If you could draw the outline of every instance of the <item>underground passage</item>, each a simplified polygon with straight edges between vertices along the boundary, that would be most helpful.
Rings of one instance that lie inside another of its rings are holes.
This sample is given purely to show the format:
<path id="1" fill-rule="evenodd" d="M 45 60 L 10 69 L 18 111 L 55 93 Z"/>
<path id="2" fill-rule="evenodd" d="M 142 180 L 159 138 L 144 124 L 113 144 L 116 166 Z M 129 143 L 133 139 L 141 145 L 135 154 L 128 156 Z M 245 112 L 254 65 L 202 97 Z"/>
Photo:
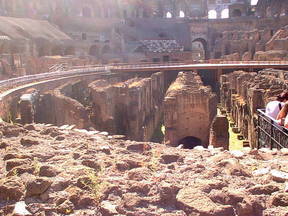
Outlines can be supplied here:
<path id="1" fill-rule="evenodd" d="M 188 136 L 180 140 L 178 144 L 181 145 L 183 145 L 183 148 L 186 149 L 192 149 L 197 146 L 202 146 L 202 141 L 199 139 L 195 137 L 191 136 Z"/>

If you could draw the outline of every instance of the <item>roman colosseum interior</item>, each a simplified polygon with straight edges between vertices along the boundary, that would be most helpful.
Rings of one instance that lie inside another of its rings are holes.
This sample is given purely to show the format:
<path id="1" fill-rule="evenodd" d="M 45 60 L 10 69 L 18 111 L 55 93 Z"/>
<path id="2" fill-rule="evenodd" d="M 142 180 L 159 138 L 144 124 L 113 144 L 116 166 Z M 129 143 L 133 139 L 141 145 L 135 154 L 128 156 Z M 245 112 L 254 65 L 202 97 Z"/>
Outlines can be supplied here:
<path id="1" fill-rule="evenodd" d="M 91 216 L 288 216 L 288 97 L 286 93 L 288 89 L 288 0 L 55 0 L 0 0 L 0 216 L 55 216 L 60 215 Z"/>

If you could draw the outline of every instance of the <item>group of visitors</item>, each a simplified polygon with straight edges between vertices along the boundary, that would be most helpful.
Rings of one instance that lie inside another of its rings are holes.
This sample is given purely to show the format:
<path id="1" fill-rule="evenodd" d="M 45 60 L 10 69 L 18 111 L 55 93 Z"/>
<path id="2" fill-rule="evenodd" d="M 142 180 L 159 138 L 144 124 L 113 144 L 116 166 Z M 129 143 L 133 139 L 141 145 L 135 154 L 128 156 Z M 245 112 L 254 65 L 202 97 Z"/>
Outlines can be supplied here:
<path id="1" fill-rule="evenodd" d="M 267 104 L 265 113 L 269 116 L 277 121 L 279 125 L 283 126 L 288 129 L 288 91 L 286 91 L 277 96 L 277 99 L 274 101 L 272 101 Z"/>

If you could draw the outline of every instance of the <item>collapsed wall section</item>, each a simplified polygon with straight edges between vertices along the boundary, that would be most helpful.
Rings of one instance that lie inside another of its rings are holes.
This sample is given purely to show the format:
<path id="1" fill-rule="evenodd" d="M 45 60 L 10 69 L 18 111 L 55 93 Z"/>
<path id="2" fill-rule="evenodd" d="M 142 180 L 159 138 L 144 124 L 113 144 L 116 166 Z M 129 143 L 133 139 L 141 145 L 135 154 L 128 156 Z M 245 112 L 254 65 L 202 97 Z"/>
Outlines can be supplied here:
<path id="1" fill-rule="evenodd" d="M 97 130 L 107 131 L 113 134 L 121 134 L 126 135 L 129 139 L 145 141 L 149 141 L 158 125 L 162 115 L 162 103 L 165 91 L 164 84 L 164 74 L 161 72 L 153 74 L 150 78 L 136 78 L 130 79 L 124 82 L 119 82 L 103 80 L 98 80 L 90 84 L 89 86 L 91 105 L 91 121 Z"/>
<path id="2" fill-rule="evenodd" d="M 221 99 L 221 105 L 231 116 L 237 126 L 241 131 L 245 138 L 249 139 L 250 146 L 255 148 L 257 144 L 257 130 L 256 132 L 257 124 L 257 109 L 265 109 L 265 106 L 268 102 L 276 99 L 276 95 L 280 94 L 283 90 L 287 89 L 288 72 L 280 70 L 271 69 L 267 69 L 256 73 L 250 73 L 242 71 L 236 71 L 230 74 L 221 75 L 220 83 L 221 87 L 220 91 Z"/>
<path id="3" fill-rule="evenodd" d="M 76 99 L 78 98 L 85 102 L 85 91 L 81 91 L 85 89 L 84 81 L 77 81 L 72 83 L 70 82 L 59 87 L 54 90 L 44 93 L 40 98 L 36 110 L 37 110 L 36 114 L 35 121 L 41 123 L 48 123 L 60 126 L 67 124 L 70 125 L 74 125 L 78 128 L 88 128 L 92 126 L 89 119 L 89 113 L 85 106 Z"/>
<path id="4" fill-rule="evenodd" d="M 216 114 L 217 100 L 216 95 L 212 92 L 211 88 L 203 85 L 200 77 L 196 73 L 188 72 L 180 72 L 176 80 L 169 88 L 166 94 L 164 102 L 164 114 L 165 136 L 165 143 L 172 146 L 176 146 L 183 143 L 184 148 L 192 148 L 197 145 L 208 146 L 210 126 L 213 119 Z"/>

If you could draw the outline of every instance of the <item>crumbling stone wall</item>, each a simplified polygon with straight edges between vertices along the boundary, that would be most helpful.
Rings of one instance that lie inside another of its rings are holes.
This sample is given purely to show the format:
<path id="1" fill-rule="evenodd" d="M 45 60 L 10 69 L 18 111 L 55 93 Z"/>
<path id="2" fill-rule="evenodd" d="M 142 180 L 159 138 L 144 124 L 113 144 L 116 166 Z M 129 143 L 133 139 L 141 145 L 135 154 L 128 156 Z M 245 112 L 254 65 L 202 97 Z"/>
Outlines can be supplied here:
<path id="1" fill-rule="evenodd" d="M 89 117 L 89 113 L 85 106 L 78 101 L 72 98 L 72 90 L 74 85 L 80 82 L 78 81 L 75 83 L 68 83 L 63 85 L 56 89 L 45 93 L 41 97 L 37 109 L 36 117 L 35 121 L 38 122 L 48 123 L 60 126 L 67 124 L 70 125 L 74 125 L 78 128 L 88 128 L 92 126 Z M 70 95 L 66 97 L 65 93 L 68 95 Z M 69 94 L 68 94 L 68 90 L 70 90 Z"/>
<path id="2" fill-rule="evenodd" d="M 115 134 L 121 134 L 125 135 L 130 139 L 147 141 L 151 139 L 152 135 L 160 120 L 162 115 L 162 103 L 164 96 L 164 76 L 162 72 L 153 74 L 150 78 L 136 78 L 130 79 L 124 82 L 117 82 L 117 80 L 97 80 L 89 85 L 91 105 L 91 120 L 97 130 L 106 131 Z"/>
<path id="3" fill-rule="evenodd" d="M 232 118 L 240 129 L 245 138 L 249 139 L 251 147 L 256 147 L 256 137 L 257 115 L 257 109 L 264 109 L 266 104 L 270 101 L 275 99 L 276 94 L 277 95 L 287 88 L 286 79 L 287 81 L 288 73 L 285 71 L 271 69 L 267 69 L 262 71 L 258 73 L 250 73 L 242 71 L 236 71 L 230 74 L 223 75 L 221 76 L 220 85 L 221 105 L 229 114 L 230 112 Z"/>
<path id="4" fill-rule="evenodd" d="M 218 115 L 214 119 L 211 125 L 210 133 L 210 137 L 209 144 L 210 145 L 217 148 L 217 147 L 221 147 L 226 150 L 229 150 L 229 124 L 228 120 L 226 116 Z"/>
<path id="5" fill-rule="evenodd" d="M 262 25 L 255 26 L 255 29 L 251 30 L 223 31 L 222 37 L 217 39 L 217 43 L 215 45 L 215 53 L 220 53 L 223 59 L 228 60 L 253 60 L 263 61 L 284 60 L 288 60 L 288 26 L 282 26 L 278 24 L 276 25 L 272 23 L 270 26 L 267 22 L 265 27 Z"/>
<path id="6" fill-rule="evenodd" d="M 211 88 L 203 85 L 200 77 L 196 73 L 188 72 L 180 72 L 176 80 L 169 88 L 165 97 L 164 104 L 164 114 L 165 136 L 165 143 L 169 145 L 176 146 L 180 144 L 181 139 L 188 137 L 194 137 L 201 140 L 202 145 L 208 146 L 210 125 L 216 113 L 217 100 L 215 94 L 213 94 Z"/>

